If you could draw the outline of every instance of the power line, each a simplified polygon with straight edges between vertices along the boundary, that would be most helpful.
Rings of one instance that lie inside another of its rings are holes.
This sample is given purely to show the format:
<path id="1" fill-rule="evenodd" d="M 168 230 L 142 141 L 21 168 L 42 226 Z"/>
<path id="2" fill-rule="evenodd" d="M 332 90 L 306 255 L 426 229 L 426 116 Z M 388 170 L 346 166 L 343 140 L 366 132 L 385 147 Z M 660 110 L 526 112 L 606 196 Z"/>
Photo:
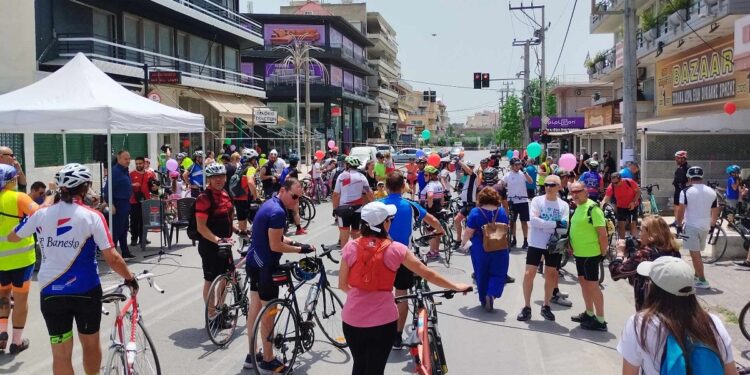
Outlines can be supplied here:
<path id="1" fill-rule="evenodd" d="M 475 90 L 473 87 L 448 84 L 444 84 L 424 81 L 412 80 L 404 78 L 400 78 L 400 80 L 428 85 L 446 87 L 462 89 L 468 89 Z"/>
<path id="2" fill-rule="evenodd" d="M 444 112 L 458 112 L 463 111 L 474 110 L 483 108 L 487 108 L 489 106 L 493 106 L 496 104 L 494 100 L 490 102 L 484 103 L 485 104 L 470 107 L 457 109 L 447 110 Z"/>
<path id="3" fill-rule="evenodd" d="M 575 0 L 566 31 L 564 38 L 555 66 L 551 75 L 551 77 L 554 77 L 557 68 L 561 58 L 567 39 L 574 15 L 576 8 L 578 0 Z"/>

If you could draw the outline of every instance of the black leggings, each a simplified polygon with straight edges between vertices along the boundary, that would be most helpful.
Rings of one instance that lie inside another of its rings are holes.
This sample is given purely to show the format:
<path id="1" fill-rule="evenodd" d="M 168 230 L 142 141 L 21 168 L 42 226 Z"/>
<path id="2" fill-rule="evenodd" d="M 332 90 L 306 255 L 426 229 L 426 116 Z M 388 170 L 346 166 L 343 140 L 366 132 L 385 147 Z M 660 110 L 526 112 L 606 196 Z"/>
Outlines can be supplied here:
<path id="1" fill-rule="evenodd" d="M 352 375 L 383 375 L 391 349 L 397 330 L 397 322 L 393 321 L 384 325 L 364 328 L 355 327 L 343 322 L 343 332 L 352 355 L 353 361 Z"/>

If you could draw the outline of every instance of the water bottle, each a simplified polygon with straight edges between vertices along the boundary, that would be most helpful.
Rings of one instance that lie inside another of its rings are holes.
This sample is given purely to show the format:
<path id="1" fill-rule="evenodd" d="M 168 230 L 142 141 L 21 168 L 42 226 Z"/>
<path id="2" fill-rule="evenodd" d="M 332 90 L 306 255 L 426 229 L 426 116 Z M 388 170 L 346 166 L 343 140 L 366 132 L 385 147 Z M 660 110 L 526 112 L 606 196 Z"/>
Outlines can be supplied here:
<path id="1" fill-rule="evenodd" d="M 314 308 L 314 306 L 313 305 L 319 291 L 319 287 L 317 284 L 313 284 L 315 285 L 312 285 L 307 296 L 305 304 L 305 312 L 312 312 Z"/>
<path id="2" fill-rule="evenodd" d="M 129 365 L 133 365 L 135 361 L 135 359 L 137 352 L 137 347 L 135 342 L 131 341 L 126 345 L 126 353 L 127 361 Z"/>

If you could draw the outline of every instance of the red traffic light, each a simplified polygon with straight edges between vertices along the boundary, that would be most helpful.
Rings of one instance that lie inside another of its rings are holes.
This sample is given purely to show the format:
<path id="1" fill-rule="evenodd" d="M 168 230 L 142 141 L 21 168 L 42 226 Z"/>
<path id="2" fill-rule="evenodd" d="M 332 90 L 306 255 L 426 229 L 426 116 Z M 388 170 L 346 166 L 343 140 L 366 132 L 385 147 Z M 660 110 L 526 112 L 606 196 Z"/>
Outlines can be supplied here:
<path id="1" fill-rule="evenodd" d="M 482 85 L 482 73 L 476 72 L 475 72 L 473 77 L 474 89 L 481 89 Z"/>
<path id="2" fill-rule="evenodd" d="M 490 85 L 490 74 L 488 73 L 484 73 L 483 72 L 482 77 L 481 87 L 489 87 Z"/>

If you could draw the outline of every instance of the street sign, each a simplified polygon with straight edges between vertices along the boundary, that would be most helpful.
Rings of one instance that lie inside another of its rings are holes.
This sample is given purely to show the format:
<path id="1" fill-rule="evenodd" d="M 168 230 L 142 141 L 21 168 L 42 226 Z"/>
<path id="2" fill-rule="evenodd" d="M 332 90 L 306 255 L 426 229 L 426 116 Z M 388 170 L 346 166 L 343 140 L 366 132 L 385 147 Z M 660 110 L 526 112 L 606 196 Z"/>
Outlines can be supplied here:
<path id="1" fill-rule="evenodd" d="M 277 125 L 278 113 L 267 108 L 253 108 L 254 125 Z"/>
<path id="2" fill-rule="evenodd" d="M 341 117 L 341 107 L 332 107 L 331 110 L 331 116 L 334 117 Z"/>
<path id="3" fill-rule="evenodd" d="M 156 84 L 181 84 L 181 72 L 175 71 L 150 71 L 149 74 L 149 82 Z"/>

